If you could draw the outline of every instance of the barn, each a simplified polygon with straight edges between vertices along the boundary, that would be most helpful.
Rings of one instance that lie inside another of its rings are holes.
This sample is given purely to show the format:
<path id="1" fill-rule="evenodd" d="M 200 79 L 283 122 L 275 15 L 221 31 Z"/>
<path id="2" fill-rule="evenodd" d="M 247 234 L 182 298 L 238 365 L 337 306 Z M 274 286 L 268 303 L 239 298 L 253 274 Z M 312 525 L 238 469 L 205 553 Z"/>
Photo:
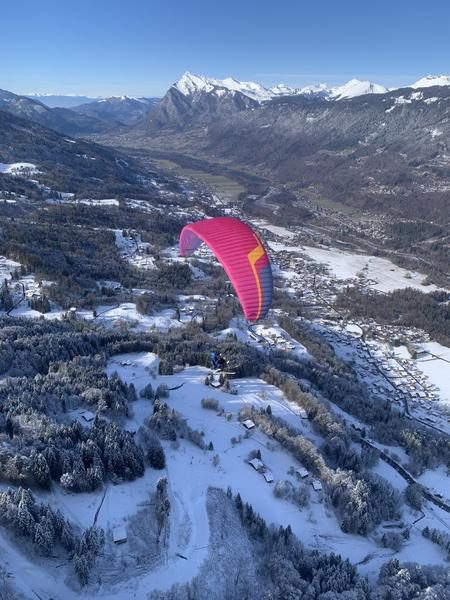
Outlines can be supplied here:
<path id="1" fill-rule="evenodd" d="M 113 540 L 115 544 L 121 544 L 126 542 L 127 540 L 127 535 L 125 526 L 119 526 L 114 528 L 112 533 L 113 535 Z"/>
<path id="2" fill-rule="evenodd" d="M 264 466 L 263 462 L 259 459 L 257 458 L 253 458 L 253 459 L 249 461 L 249 464 L 257 471 L 261 470 Z"/>

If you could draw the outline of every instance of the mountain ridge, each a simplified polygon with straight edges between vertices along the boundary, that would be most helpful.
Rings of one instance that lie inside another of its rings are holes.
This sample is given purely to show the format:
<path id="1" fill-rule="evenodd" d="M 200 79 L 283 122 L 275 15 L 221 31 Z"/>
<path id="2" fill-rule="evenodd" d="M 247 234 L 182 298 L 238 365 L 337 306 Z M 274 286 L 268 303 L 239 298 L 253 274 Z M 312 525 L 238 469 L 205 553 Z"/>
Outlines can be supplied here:
<path id="1" fill-rule="evenodd" d="M 52 108 L 38 101 L 25 96 L 21 96 L 5 90 L 0 90 L 0 110 L 20 118 L 29 119 L 43 126 L 67 135 L 80 135 L 94 132 L 99 133 L 104 132 L 109 126 L 103 122 L 88 115 L 79 114 L 71 109 L 59 107 Z"/>
<path id="2" fill-rule="evenodd" d="M 366 80 L 361 80 L 354 78 L 342 85 L 336 86 L 330 86 L 325 83 L 314 84 L 299 88 L 291 87 L 283 83 L 267 88 L 257 83 L 250 81 L 240 81 L 232 77 L 228 77 L 222 80 L 195 74 L 186 71 L 179 80 L 171 86 L 187 97 L 202 92 L 213 93 L 220 96 L 227 92 L 238 92 L 258 102 L 265 102 L 279 96 L 312 96 L 330 100 L 339 100 L 367 94 L 384 94 L 388 92 L 409 87 L 416 89 L 435 86 L 450 86 L 450 75 L 426 76 L 407 86 L 402 86 L 395 88 L 388 88 L 383 85 Z"/>
<path id="3" fill-rule="evenodd" d="M 159 104 L 142 120 L 113 142 L 130 146 L 149 147 L 187 155 L 240 168 L 284 184 L 294 185 L 298 192 L 309 197 L 321 197 L 360 208 L 399 214 L 408 209 L 413 217 L 445 221 L 450 217 L 447 195 L 450 190 L 449 138 L 450 86 L 431 86 L 419 89 L 407 88 L 380 93 L 374 93 L 331 101 L 314 95 L 282 95 L 260 102 L 239 91 L 231 90 L 216 95 L 217 88 L 203 82 L 206 88 L 185 94 L 173 85 Z"/>

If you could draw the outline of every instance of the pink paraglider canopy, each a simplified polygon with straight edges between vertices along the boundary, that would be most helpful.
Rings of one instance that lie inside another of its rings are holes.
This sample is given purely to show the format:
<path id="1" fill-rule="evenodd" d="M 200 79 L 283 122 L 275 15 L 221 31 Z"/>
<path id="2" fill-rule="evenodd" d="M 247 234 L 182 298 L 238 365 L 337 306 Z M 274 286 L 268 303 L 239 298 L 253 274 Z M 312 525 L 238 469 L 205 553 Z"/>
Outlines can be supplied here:
<path id="1" fill-rule="evenodd" d="M 269 258 L 259 237 L 249 226 L 237 218 L 225 217 L 219 217 L 201 221 L 187 225 L 183 229 L 180 236 L 180 255 L 185 256 L 192 254 L 203 242 L 207 244 L 222 265 L 231 281 L 243 308 L 245 316 L 249 321 L 257 321 L 265 316 L 271 305 L 273 289 L 273 277 Z"/>

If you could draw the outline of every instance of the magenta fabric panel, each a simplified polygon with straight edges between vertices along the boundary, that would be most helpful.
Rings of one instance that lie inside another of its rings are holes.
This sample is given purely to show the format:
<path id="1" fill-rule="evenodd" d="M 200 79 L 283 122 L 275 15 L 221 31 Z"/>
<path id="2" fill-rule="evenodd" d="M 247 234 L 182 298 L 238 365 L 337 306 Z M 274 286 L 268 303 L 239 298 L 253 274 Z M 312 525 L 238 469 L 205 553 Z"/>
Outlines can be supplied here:
<path id="1" fill-rule="evenodd" d="M 180 238 L 180 255 L 185 256 L 191 254 L 203 241 L 208 245 L 224 268 L 234 287 L 242 305 L 246 318 L 251 321 L 263 318 L 270 306 L 273 286 L 272 275 L 269 258 L 257 234 L 246 224 L 238 219 L 227 217 L 218 217 L 187 225 L 183 228 Z"/>

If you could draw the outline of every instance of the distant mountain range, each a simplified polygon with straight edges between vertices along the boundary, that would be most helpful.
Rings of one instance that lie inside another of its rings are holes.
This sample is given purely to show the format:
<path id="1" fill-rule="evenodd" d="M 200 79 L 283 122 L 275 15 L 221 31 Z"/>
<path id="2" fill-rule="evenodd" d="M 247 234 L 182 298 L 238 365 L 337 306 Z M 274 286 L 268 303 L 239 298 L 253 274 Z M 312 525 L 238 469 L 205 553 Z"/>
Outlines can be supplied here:
<path id="1" fill-rule="evenodd" d="M 342 86 L 330 86 L 324 83 L 299 88 L 295 88 L 282 84 L 273 87 L 267 88 L 253 82 L 243 82 L 230 78 L 219 80 L 186 72 L 173 86 L 185 96 L 191 96 L 201 93 L 210 93 L 220 97 L 228 93 L 239 93 L 261 103 L 282 96 L 298 96 L 313 97 L 330 100 L 340 100 L 368 94 L 384 94 L 397 88 L 387 88 L 382 85 L 368 81 L 363 81 L 356 79 L 352 79 Z M 426 76 L 407 87 L 416 89 L 435 86 L 450 86 L 450 75 Z"/>
<path id="2" fill-rule="evenodd" d="M 155 149 L 181 154 L 247 171 L 285 185 L 306 198 L 320 198 L 354 206 L 393 214 L 448 222 L 450 216 L 450 75 L 427 76 L 404 88 L 390 90 L 379 84 L 353 79 L 344 85 L 333 87 L 323 84 L 297 89 L 283 85 L 267 88 L 252 82 L 241 82 L 231 78 L 221 80 L 185 73 L 160 99 L 122 97 L 97 100 L 70 108 L 51 108 L 33 99 L 0 91 L 0 110 L 29 119 L 70 136 L 92 136 L 105 144 Z M 15 159 L 27 160 L 25 155 Z"/>
<path id="3" fill-rule="evenodd" d="M 143 118 L 146 114 L 160 102 L 160 98 L 138 98 L 127 96 L 113 97 L 98 100 L 73 107 L 72 110 L 81 115 L 85 115 L 93 118 L 109 122 L 114 121 L 123 124 L 132 124 Z"/>
<path id="4" fill-rule="evenodd" d="M 330 87 L 323 83 L 302 88 L 293 88 L 283 84 L 268 88 L 252 82 L 241 82 L 229 77 L 223 80 L 218 80 L 196 75 L 186 72 L 174 86 L 179 92 L 186 96 L 191 96 L 201 93 L 209 93 L 221 98 L 224 94 L 233 93 L 239 93 L 251 99 L 260 103 L 282 96 L 298 96 L 319 97 L 323 99 L 342 99 L 370 93 L 385 93 L 389 90 L 381 85 L 355 79 L 351 80 L 344 85 L 336 87 Z"/>
<path id="5" fill-rule="evenodd" d="M 102 133 L 111 128 L 111 123 L 65 108 L 51 108 L 38 101 L 24 96 L 20 96 L 4 90 L 0 90 L 0 111 L 4 111 L 18 117 L 29 119 L 44 126 L 69 135 L 84 135 L 92 133 Z M 120 124 L 116 123 L 116 127 Z"/>
<path id="6" fill-rule="evenodd" d="M 450 76 L 426 77 L 406 88 L 389 90 L 375 84 L 353 80 L 341 87 L 331 89 L 326 86 L 296 90 L 280 87 L 267 89 L 252 83 L 232 80 L 213 80 L 187 73 L 172 86 L 161 101 L 145 118 L 111 141 L 132 146 L 150 146 L 244 169 L 294 187 L 303 196 L 331 200 L 358 207 L 414 217 L 448 221 L 450 217 L 448 196 L 450 189 Z"/>
<path id="7" fill-rule="evenodd" d="M 188 95 L 201 91 L 210 91 L 221 94 L 220 90 L 233 90 L 247 95 L 253 99 L 263 101 L 279 96 L 299 95 L 320 97 L 330 99 L 340 99 L 353 97 L 369 93 L 385 93 L 399 88 L 388 88 L 380 84 L 353 79 L 340 86 L 333 86 L 323 83 L 296 88 L 281 83 L 268 89 L 259 84 L 251 82 L 242 82 L 230 77 L 220 80 L 186 72 L 174 85 L 184 94 Z M 79 113 L 81 105 L 89 104 L 93 107 L 105 102 L 115 106 L 125 102 L 131 106 L 137 106 L 134 101 L 151 108 L 157 104 L 160 99 L 155 97 L 112 96 L 108 97 L 92 97 L 80 95 L 44 94 L 24 94 L 25 97 L 50 107 L 76 108 Z M 450 75 L 425 76 L 408 86 L 415 89 L 439 85 L 443 86 L 450 85 Z"/>
<path id="8" fill-rule="evenodd" d="M 82 135 L 104 133 L 113 129 L 117 130 L 121 127 L 135 123 L 142 118 L 159 102 L 159 98 L 135 98 L 126 96 L 101 99 L 88 102 L 70 108 L 51 107 L 44 103 L 28 96 L 22 96 L 0 89 L 0 109 L 16 116 L 30 119 L 44 126 L 69 135 Z"/>
<path id="9" fill-rule="evenodd" d="M 80 95 L 65 95 L 32 93 L 34 94 L 24 94 L 25 97 L 39 102 L 51 108 L 58 107 L 67 108 L 71 108 L 82 104 L 94 102 L 102 98 L 97 98 Z"/>

